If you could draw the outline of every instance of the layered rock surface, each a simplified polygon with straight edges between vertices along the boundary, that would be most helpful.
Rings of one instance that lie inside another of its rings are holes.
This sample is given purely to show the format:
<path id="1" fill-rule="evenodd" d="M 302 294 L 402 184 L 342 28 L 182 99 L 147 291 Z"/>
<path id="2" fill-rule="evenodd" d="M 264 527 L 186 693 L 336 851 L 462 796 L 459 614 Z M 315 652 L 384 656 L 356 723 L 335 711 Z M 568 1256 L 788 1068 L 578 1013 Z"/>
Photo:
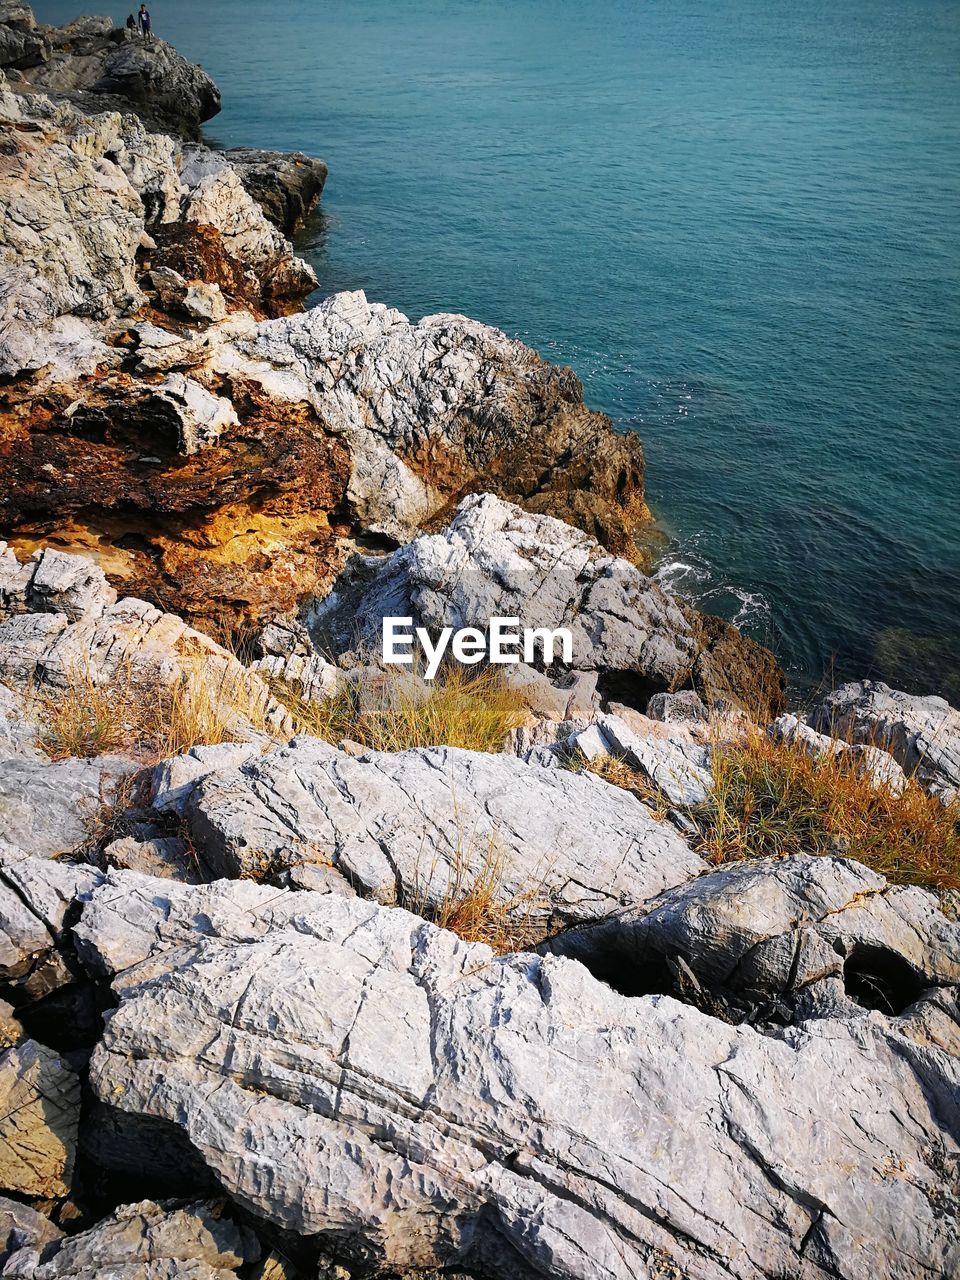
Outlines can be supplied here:
<path id="1" fill-rule="evenodd" d="M 810 723 L 816 729 L 833 735 L 842 741 L 883 750 L 891 756 L 908 776 L 915 776 L 920 783 L 947 803 L 955 801 L 960 793 L 960 713 L 941 697 L 912 695 L 892 689 L 880 681 L 850 682 L 826 696 L 810 714 Z"/>
<path id="2" fill-rule="evenodd" d="M 300 1234 L 338 1241 L 347 1255 L 390 1270 L 459 1262 L 499 1276 L 636 1277 L 668 1266 L 695 1277 L 808 1277 L 940 1277 L 958 1265 L 955 1209 L 956 1115 L 957 1059 L 918 1044 L 880 1013 L 821 1019 L 771 1037 L 723 1023 L 666 997 L 627 998 L 593 979 L 582 966 L 553 957 L 496 959 L 485 947 L 467 945 L 406 913 L 348 899 L 299 893 L 270 904 L 271 923 L 251 910 L 254 885 L 180 891 L 174 912 L 147 884 L 131 898 L 104 886 L 84 915 L 84 948 L 115 978 L 120 1004 L 93 1059 L 91 1083 L 103 1101 L 131 1118 L 161 1119 L 198 1151 L 230 1194 L 257 1214 Z"/>
<path id="3" fill-rule="evenodd" d="M 210 773 L 200 781 L 187 809 L 190 830 L 206 871 L 215 876 L 266 876 L 305 863 L 329 864 L 352 884 L 384 903 L 416 904 L 420 910 L 437 910 L 446 898 L 496 869 L 495 893 L 519 918 L 541 921 L 597 918 L 622 903 L 643 901 L 703 870 L 703 864 L 669 825 L 657 822 L 636 798 L 593 777 L 538 769 L 510 757 L 443 748 L 352 756 L 315 739 L 303 738 L 233 769 Z"/>

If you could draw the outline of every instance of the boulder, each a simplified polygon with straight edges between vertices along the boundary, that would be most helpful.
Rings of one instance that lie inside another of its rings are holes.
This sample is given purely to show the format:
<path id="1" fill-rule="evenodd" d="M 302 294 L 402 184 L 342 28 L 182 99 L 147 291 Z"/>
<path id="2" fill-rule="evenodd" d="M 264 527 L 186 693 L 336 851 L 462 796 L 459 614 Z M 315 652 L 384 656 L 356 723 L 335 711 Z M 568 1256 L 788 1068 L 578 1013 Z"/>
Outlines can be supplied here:
<path id="1" fill-rule="evenodd" d="M 102 165 L 102 155 L 122 134 L 119 116 L 105 119 L 99 129 L 62 109 L 59 117 L 52 104 L 0 90 L 0 126 L 8 126 L 17 144 L 3 156 L 3 181 L 0 185 L 0 265 L 4 269 L 0 292 L 0 373 L 7 376 L 42 367 L 50 359 L 37 332 L 57 317 L 72 314 L 101 320 L 136 308 L 141 296 L 135 277 L 135 257 L 144 230 L 143 204 L 118 164 Z M 75 135 L 69 131 L 71 123 L 79 128 Z"/>
<path id="2" fill-rule="evenodd" d="M 773 1018 L 787 1021 L 813 1015 L 851 1013 L 858 1004 L 897 1016 L 932 988 L 955 988 L 960 982 L 960 924 L 944 915 L 935 896 L 919 888 L 889 885 L 884 877 L 851 860 L 826 856 L 798 855 L 745 862 L 725 867 L 669 891 L 642 911 L 627 910 L 593 925 L 567 931 L 543 945 L 552 952 L 578 959 L 600 977 L 626 992 L 661 991 L 697 999 L 711 1013 L 737 1021 Z"/>
<path id="3" fill-rule="evenodd" d="M 330 596 L 315 606 L 308 619 L 319 645 L 342 654 L 360 646 L 380 650 L 383 617 L 409 617 L 427 629 L 471 626 L 487 632 L 492 617 L 517 618 L 523 628 L 568 629 L 572 637 L 572 662 L 561 665 L 557 654 L 551 669 L 597 673 L 600 692 L 643 708 L 654 692 L 676 688 L 694 680 L 701 648 L 697 630 L 676 600 L 628 561 L 611 556 L 587 534 L 551 517 L 530 514 L 489 494 L 464 498 L 452 523 L 439 534 L 421 536 L 379 562 L 368 560 L 341 577 Z M 741 701 L 748 702 L 756 691 L 745 683 L 740 690 Z M 545 666 L 542 651 L 534 665 Z"/>
<path id="4" fill-rule="evenodd" d="M 492 880 L 493 898 L 520 921 L 595 919 L 622 903 L 643 901 L 701 871 L 704 865 L 670 826 L 657 822 L 634 796 L 586 774 L 536 768 L 513 757 L 442 748 L 351 755 L 316 739 L 298 737 L 288 746 L 203 778 L 188 804 L 188 822 L 201 862 L 210 875 L 265 877 L 301 863 L 331 865 L 358 888 L 383 902 L 413 904 L 432 911 L 476 883 Z"/>
<path id="5" fill-rule="evenodd" d="M 4 852 L 0 847 L 0 982 L 18 1006 L 31 1003 L 74 981 L 70 940 L 66 932 L 77 910 L 76 905 L 104 877 L 91 867 L 72 863 L 42 860 Z"/>
<path id="6" fill-rule="evenodd" d="M 584 407 L 581 387 L 571 371 L 546 364 L 534 351 L 497 330 L 460 316 L 441 314 L 412 323 L 405 316 L 356 292 L 333 295 L 303 314 L 268 321 L 207 356 L 211 370 L 257 383 L 275 403 L 310 403 L 325 423 L 349 441 L 353 467 L 348 493 L 358 524 L 402 542 L 415 534 L 428 517 L 440 514 L 463 492 L 484 488 L 584 525 L 624 555 L 638 555 L 632 531 L 649 518 L 643 502 L 643 453 L 637 437 L 616 435 L 607 418 Z"/>
<path id="7" fill-rule="evenodd" d="M 843 685 L 826 696 L 809 714 L 808 721 L 813 728 L 845 741 L 881 749 L 891 755 L 907 776 L 916 778 L 919 783 L 946 803 L 956 799 L 960 785 L 960 713 L 941 698 L 912 695 L 892 689 L 881 682 L 865 681 Z"/>
<path id="8" fill-rule="evenodd" d="M 29 1249 L 38 1253 L 47 1245 L 62 1238 L 63 1232 L 42 1214 L 22 1203 L 0 1196 L 0 1269 L 11 1255 L 22 1249 Z"/>
<path id="9" fill-rule="evenodd" d="M 197 1203 L 181 1206 L 146 1201 L 121 1206 L 92 1228 L 43 1249 L 42 1260 L 29 1246 L 11 1255 L 3 1274 L 16 1280 L 79 1280 L 94 1276 L 119 1280 L 230 1280 L 244 1264 L 256 1263 L 260 1251 L 253 1237 L 225 1215 L 221 1205 Z"/>
<path id="10" fill-rule="evenodd" d="M 253 268 L 266 296 L 273 299 L 290 298 L 300 299 L 317 287 L 317 279 L 311 267 L 293 256 L 291 244 L 264 215 L 260 206 L 245 188 L 240 175 L 221 153 L 202 147 L 190 147 L 185 150 L 181 179 L 187 190 L 182 216 L 185 222 L 214 226 L 222 233 L 225 252 Z"/>
<path id="11" fill-rule="evenodd" d="M 200 125 L 219 113 L 222 105 L 219 90 L 202 69 L 188 62 L 172 46 L 161 40 L 130 41 L 120 45 L 107 54 L 98 77 L 90 87 L 94 93 L 118 96 L 127 100 L 138 110 L 146 110 L 151 120 L 161 122 L 176 132 L 188 137 L 198 136 Z"/>
<path id="12" fill-rule="evenodd" d="M 675 693 L 657 693 L 650 700 L 645 712 L 649 718 L 669 724 L 706 724 L 709 720 L 710 712 L 703 700 L 693 690 L 685 690 Z"/>
<path id="13" fill-rule="evenodd" d="M 30 1198 L 45 1199 L 62 1197 L 68 1193 L 75 1159 L 80 1106 L 80 1081 L 57 1053 L 29 1039 L 0 1053 L 0 1189 Z"/>
<path id="14" fill-rule="evenodd" d="M 266 216 L 284 235 L 289 236 L 300 230 L 318 203 L 327 177 L 327 166 L 323 161 L 300 152 L 277 152 L 243 148 L 231 148 L 225 154 L 231 166 L 239 175 L 246 190 L 258 203 Z"/>
<path id="15" fill-rule="evenodd" d="M 626 997 L 593 978 L 582 965 L 557 957 L 497 956 L 405 913 L 352 899 L 300 893 L 272 926 L 226 904 L 258 887 L 224 882 L 195 889 L 176 886 L 192 935 L 171 935 L 169 905 L 145 888 L 127 897 L 105 886 L 94 895 L 88 938 L 113 980 L 119 1002 L 90 1065 L 92 1091 L 130 1124 L 127 1148 L 166 1132 L 190 1142 L 234 1201 L 279 1228 L 337 1248 L 340 1259 L 365 1274 L 459 1267 L 498 1279 L 631 1280 L 656 1268 L 710 1280 L 794 1275 L 816 1280 L 914 1280 L 954 1274 L 960 1262 L 955 1226 L 958 1060 L 920 1047 L 879 1012 L 820 1019 L 770 1035 L 730 1025 L 666 996 Z M 140 947 L 112 949 L 128 910 L 139 919 Z"/>

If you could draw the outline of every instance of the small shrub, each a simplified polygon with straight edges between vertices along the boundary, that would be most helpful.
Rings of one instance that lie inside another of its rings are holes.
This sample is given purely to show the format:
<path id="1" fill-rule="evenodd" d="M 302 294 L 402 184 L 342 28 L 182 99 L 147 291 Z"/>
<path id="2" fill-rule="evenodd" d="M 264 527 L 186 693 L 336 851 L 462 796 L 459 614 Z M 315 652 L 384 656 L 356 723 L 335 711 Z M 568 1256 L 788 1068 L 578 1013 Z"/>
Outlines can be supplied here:
<path id="1" fill-rule="evenodd" d="M 383 672 L 378 685 L 364 688 L 346 687 L 320 703 L 305 701 L 293 684 L 276 678 L 269 682 L 272 693 L 292 713 L 298 731 L 335 743 L 348 738 L 377 751 L 402 751 L 410 748 L 443 745 L 487 752 L 501 751 L 505 737 L 524 721 L 524 707 L 521 697 L 492 667 L 474 674 L 457 665 L 444 668 L 431 683 L 417 684 L 406 671 L 393 669 Z"/>
<path id="2" fill-rule="evenodd" d="M 708 802 L 690 814 L 699 830 L 702 854 L 716 865 L 733 859 L 806 853 L 838 853 L 858 860 L 897 883 L 914 883 L 941 890 L 960 887 L 960 805 L 945 806 L 911 779 L 899 797 L 886 787 L 873 787 L 868 776 L 860 774 L 857 760 L 842 752 L 811 758 L 800 745 L 777 744 L 759 729 L 751 729 L 739 741 L 717 744 L 713 753 L 714 793 Z"/>

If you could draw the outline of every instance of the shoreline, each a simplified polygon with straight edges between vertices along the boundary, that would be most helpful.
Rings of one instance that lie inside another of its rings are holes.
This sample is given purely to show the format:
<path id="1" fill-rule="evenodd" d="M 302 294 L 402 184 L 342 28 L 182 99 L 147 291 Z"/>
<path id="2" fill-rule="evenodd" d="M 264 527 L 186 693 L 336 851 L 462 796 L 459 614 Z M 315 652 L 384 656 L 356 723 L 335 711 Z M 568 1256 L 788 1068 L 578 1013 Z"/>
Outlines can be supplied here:
<path id="1" fill-rule="evenodd" d="M 100 19 L 40 30 L 25 5 L 0 0 L 0 54 L 47 83 L 34 92 L 0 74 L 0 769 L 0 1271 L 15 1280 L 66 1280 L 107 1273 L 165 1280 L 639 1280 L 699 1279 L 914 1280 L 959 1269 L 956 1099 L 960 1094 L 960 710 L 871 680 L 845 684 L 792 715 L 774 654 L 658 583 L 636 543 L 651 528 L 641 442 L 586 405 L 579 378 L 501 331 L 461 315 L 407 316 L 354 290 L 303 307 L 317 280 L 287 237 L 324 188 L 326 165 L 300 153 L 213 151 L 197 137 L 218 90 L 164 42 L 134 43 Z M 127 104 L 148 93 L 162 71 L 168 128 L 150 132 Z"/>

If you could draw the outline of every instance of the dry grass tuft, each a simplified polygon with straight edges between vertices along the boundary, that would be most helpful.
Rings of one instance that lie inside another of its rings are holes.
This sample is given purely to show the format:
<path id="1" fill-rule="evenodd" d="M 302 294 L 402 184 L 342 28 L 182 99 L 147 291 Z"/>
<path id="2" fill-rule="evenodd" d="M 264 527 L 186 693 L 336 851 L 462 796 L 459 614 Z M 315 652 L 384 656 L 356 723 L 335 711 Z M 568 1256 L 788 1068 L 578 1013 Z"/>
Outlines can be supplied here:
<path id="1" fill-rule="evenodd" d="M 473 674 L 456 664 L 442 669 L 431 683 L 417 684 L 406 671 L 394 668 L 384 671 L 377 686 L 343 688 L 331 698 L 318 703 L 306 701 L 291 683 L 273 678 L 269 683 L 272 694 L 292 713 L 298 731 L 335 743 L 348 738 L 374 750 L 394 752 L 411 748 L 443 745 L 493 753 L 502 749 L 507 734 L 524 722 L 525 709 L 520 695 L 491 667 Z"/>
<path id="2" fill-rule="evenodd" d="M 759 729 L 751 729 L 738 742 L 717 744 L 713 754 L 714 793 L 709 803 L 690 813 L 699 830 L 702 855 L 715 864 L 748 857 L 779 856 L 800 853 L 838 853 L 858 860 L 897 883 L 913 883 L 940 890 L 960 887 L 960 805 L 945 806 L 911 780 L 900 797 L 885 787 L 876 788 L 859 772 L 857 759 L 841 753 L 812 758 L 800 746 L 774 743 Z"/>
<path id="3" fill-rule="evenodd" d="M 484 943 L 500 955 L 531 948 L 548 936 L 548 913 L 544 892 L 544 874 L 522 892 L 509 893 L 504 883 L 504 856 L 496 834 L 490 834 L 477 851 L 461 834 L 453 855 L 447 884 L 441 901 L 437 904 L 428 897 L 426 886 L 434 879 L 435 863 L 423 883 L 402 905 L 440 927 L 452 931 L 465 941 Z"/>
<path id="4" fill-rule="evenodd" d="M 665 820 L 669 806 L 665 804 L 662 794 L 642 773 L 622 759 L 612 756 L 604 756 L 585 763 L 584 768 L 610 784 L 632 792 L 652 810 L 654 816 Z"/>
<path id="5" fill-rule="evenodd" d="M 188 664 L 172 682 L 157 669 L 124 667 L 108 685 L 95 683 L 88 668 L 76 671 L 63 689 L 43 689 L 35 695 L 41 745 L 52 760 L 115 753 L 132 755 L 145 763 L 177 755 L 195 745 L 213 745 L 238 739 L 244 723 L 265 734 L 270 732 L 264 717 L 266 708 L 266 691 L 248 676 L 225 668 L 218 673 L 214 663 L 200 661 Z"/>

